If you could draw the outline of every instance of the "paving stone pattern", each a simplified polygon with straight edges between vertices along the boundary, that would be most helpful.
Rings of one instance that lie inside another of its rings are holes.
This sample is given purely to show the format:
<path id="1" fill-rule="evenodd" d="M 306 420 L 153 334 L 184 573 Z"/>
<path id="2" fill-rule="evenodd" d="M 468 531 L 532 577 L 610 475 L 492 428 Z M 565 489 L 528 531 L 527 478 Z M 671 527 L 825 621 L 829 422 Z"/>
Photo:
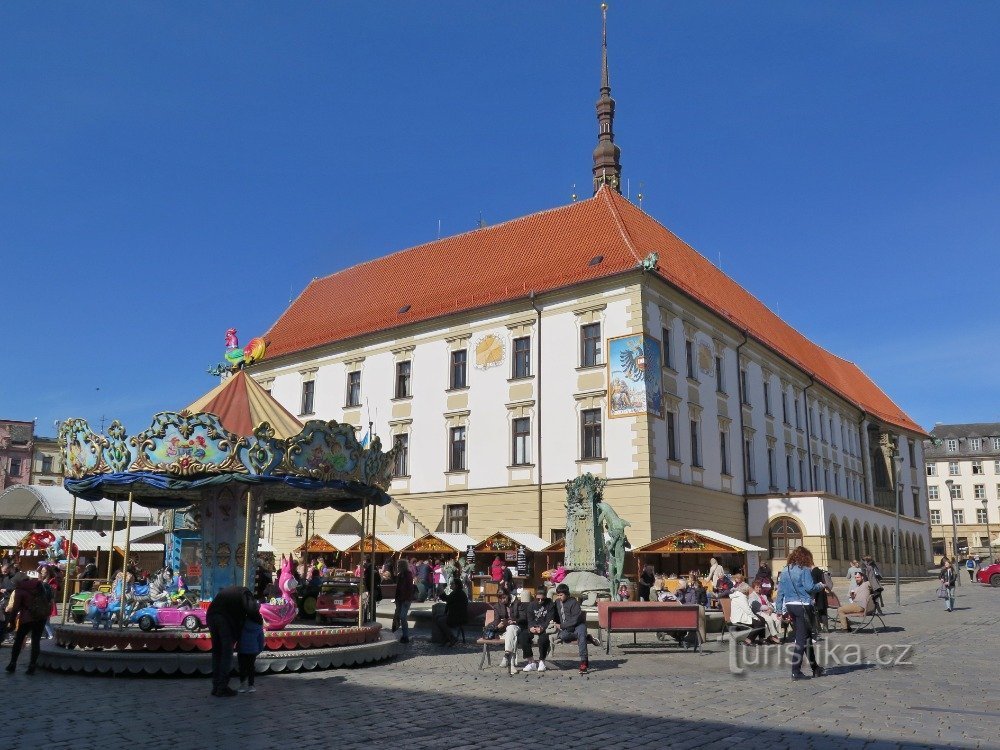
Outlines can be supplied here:
<path id="1" fill-rule="evenodd" d="M 560 646 L 548 673 L 508 675 L 496 667 L 479 672 L 479 652 L 472 643 L 450 649 L 429 644 L 425 631 L 417 631 L 404 657 L 382 665 L 343 670 L 257 677 L 258 692 L 229 699 L 210 698 L 208 678 L 93 677 L 47 673 L 0 675 L 7 683 L 10 710 L 6 745 L 15 748 L 155 748 L 171 747 L 310 750 L 314 748 L 434 748 L 500 750 L 529 748 L 858 748 L 1000 748 L 1000 689 L 995 687 L 1000 590 L 968 585 L 961 587 L 955 612 L 946 614 L 931 582 L 905 584 L 902 607 L 887 606 L 888 633 L 831 634 L 821 643 L 831 661 L 826 677 L 792 682 L 787 665 L 747 670 L 741 677 L 730 673 L 734 660 L 726 644 L 712 643 L 704 656 L 664 647 L 645 634 L 634 648 L 630 636 L 619 636 L 609 656 L 591 647 L 591 674 L 578 675 L 575 646 Z M 912 645 L 911 667 L 878 664 L 877 647 L 883 663 L 905 645 Z M 748 658 L 780 649 L 748 649 Z"/>

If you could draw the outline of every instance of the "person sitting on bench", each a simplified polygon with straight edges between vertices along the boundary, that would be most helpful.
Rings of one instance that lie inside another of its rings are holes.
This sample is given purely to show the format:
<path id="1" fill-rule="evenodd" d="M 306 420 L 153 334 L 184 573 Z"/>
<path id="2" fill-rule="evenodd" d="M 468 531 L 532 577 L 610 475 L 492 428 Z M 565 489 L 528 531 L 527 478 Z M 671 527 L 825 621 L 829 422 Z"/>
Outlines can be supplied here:
<path id="1" fill-rule="evenodd" d="M 504 654 L 502 668 L 509 668 L 516 671 L 516 646 L 520 629 L 518 625 L 518 620 L 520 615 L 517 606 L 521 603 L 514 604 L 509 593 L 502 586 L 497 601 L 493 606 L 494 618 L 491 626 L 496 637 L 504 640 Z"/>
<path id="2" fill-rule="evenodd" d="M 763 619 L 753 613 L 747 595 L 750 590 L 749 586 L 744 582 L 736 586 L 729 595 L 731 603 L 730 622 L 735 625 L 740 625 L 750 629 L 744 635 L 743 645 L 749 646 L 762 639 L 766 628 Z"/>
<path id="3" fill-rule="evenodd" d="M 520 632 L 518 639 L 524 658 L 529 661 L 521 671 L 546 671 L 545 658 L 548 654 L 550 643 L 547 628 L 556 618 L 555 604 L 547 597 L 545 588 L 540 586 L 536 589 L 534 600 L 526 605 L 527 611 L 527 628 Z M 537 635 L 540 660 L 533 659 L 532 642 Z"/>
<path id="4" fill-rule="evenodd" d="M 556 588 L 556 608 L 557 618 L 560 624 L 558 636 L 561 641 L 565 643 L 577 641 L 580 661 L 579 669 L 580 673 L 586 673 L 589 668 L 588 643 L 600 645 L 593 637 L 587 634 L 586 617 L 582 610 L 578 601 L 570 595 L 570 590 L 567 584 L 561 582 Z"/>
<path id="5" fill-rule="evenodd" d="M 863 572 L 857 571 L 855 575 L 855 587 L 850 593 L 851 602 L 842 604 L 838 610 L 838 615 L 841 627 L 847 632 L 852 631 L 848 618 L 849 615 L 858 614 L 868 615 L 874 613 L 876 609 L 876 603 L 871 586 Z"/>
<path id="6" fill-rule="evenodd" d="M 452 577 L 451 589 L 445 598 L 446 604 L 445 613 L 437 616 L 432 621 L 444 644 L 450 646 L 454 646 L 458 640 L 451 628 L 463 626 L 467 623 L 468 615 L 468 601 L 465 590 L 458 575 Z"/>

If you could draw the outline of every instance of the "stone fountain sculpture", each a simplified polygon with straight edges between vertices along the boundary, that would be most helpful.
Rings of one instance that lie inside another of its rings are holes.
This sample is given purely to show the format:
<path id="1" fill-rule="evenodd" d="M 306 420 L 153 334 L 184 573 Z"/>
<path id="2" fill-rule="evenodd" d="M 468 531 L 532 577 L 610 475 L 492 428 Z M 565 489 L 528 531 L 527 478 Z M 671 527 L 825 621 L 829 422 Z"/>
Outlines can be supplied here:
<path id="1" fill-rule="evenodd" d="M 587 473 L 566 484 L 567 497 L 566 506 L 567 513 L 564 567 L 568 572 L 564 580 L 573 594 L 579 595 L 583 604 L 594 605 L 600 593 L 616 595 L 618 582 L 622 579 L 624 567 L 625 541 L 624 527 L 631 525 L 619 517 L 611 507 L 603 501 L 603 491 L 606 481 Z M 604 541 L 607 528 L 608 542 Z"/>

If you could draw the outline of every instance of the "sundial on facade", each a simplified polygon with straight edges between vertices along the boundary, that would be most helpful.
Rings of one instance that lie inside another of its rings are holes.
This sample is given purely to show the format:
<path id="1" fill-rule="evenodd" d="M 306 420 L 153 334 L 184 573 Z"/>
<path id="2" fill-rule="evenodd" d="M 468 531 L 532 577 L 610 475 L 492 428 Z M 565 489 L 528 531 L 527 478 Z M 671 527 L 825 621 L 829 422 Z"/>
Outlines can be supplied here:
<path id="1" fill-rule="evenodd" d="M 505 354 L 505 346 L 503 340 L 494 333 L 482 335 L 475 343 L 475 366 L 477 369 L 484 370 L 501 365 L 503 362 Z"/>

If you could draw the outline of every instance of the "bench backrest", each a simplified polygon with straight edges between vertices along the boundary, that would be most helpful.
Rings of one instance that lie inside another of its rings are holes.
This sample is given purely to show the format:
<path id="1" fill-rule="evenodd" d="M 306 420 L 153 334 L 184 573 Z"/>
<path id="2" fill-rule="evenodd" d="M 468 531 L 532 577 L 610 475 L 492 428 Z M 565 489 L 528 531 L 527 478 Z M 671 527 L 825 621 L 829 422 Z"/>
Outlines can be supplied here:
<path id="1" fill-rule="evenodd" d="M 598 603 L 599 625 L 604 630 L 661 630 L 689 628 L 696 628 L 700 626 L 701 608 L 697 605 L 680 605 L 675 603 L 657 602 L 609 602 L 603 601 Z"/>

